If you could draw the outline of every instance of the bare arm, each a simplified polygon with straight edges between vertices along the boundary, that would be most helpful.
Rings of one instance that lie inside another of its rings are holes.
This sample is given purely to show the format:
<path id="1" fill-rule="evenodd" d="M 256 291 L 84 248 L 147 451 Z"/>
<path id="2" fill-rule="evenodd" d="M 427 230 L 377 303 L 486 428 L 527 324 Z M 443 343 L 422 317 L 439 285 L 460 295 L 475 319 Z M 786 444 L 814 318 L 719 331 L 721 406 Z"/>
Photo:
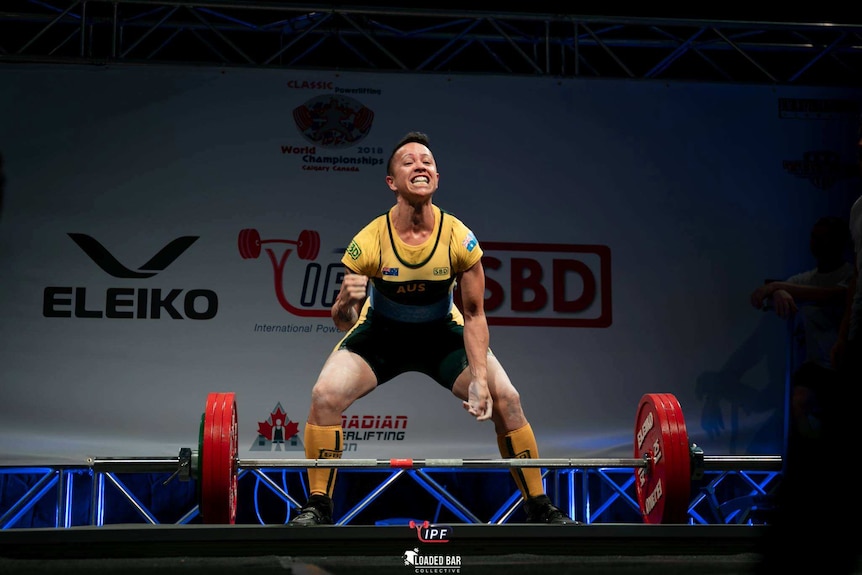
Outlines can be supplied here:
<path id="1" fill-rule="evenodd" d="M 487 380 L 487 357 L 489 345 L 489 330 L 484 308 L 485 276 L 481 261 L 463 273 L 459 279 L 464 319 L 464 342 L 471 375 L 471 381 L 468 392 L 468 400 L 463 403 L 466 410 L 480 421 L 489 419 L 492 411 L 492 401 Z"/>
<path id="2" fill-rule="evenodd" d="M 334 323 L 339 330 L 347 331 L 355 324 L 367 296 L 367 289 L 368 277 L 356 274 L 346 268 L 345 275 L 335 301 L 331 307 L 331 315 Z"/>
<path id="3" fill-rule="evenodd" d="M 852 307 L 854 296 L 856 291 L 859 274 L 859 269 L 855 267 L 855 272 L 847 289 L 847 294 L 845 308 L 837 339 L 831 351 L 830 357 L 832 365 L 836 369 L 840 367 L 840 363 L 843 358 L 844 353 L 849 334 L 850 319 L 853 312 Z"/>
<path id="4" fill-rule="evenodd" d="M 817 303 L 841 300 L 846 296 L 847 290 L 847 286 L 831 286 L 825 287 L 809 286 L 780 281 L 767 283 L 759 288 L 754 293 L 761 296 L 760 299 L 771 296 L 777 291 L 782 290 L 788 293 L 796 300 L 801 303 Z"/>
<path id="5" fill-rule="evenodd" d="M 767 298 L 772 298 L 775 312 L 782 318 L 786 318 L 798 311 L 798 305 L 811 304 L 823 304 L 831 302 L 839 302 L 845 298 L 848 291 L 847 286 L 826 286 L 822 287 L 802 285 L 784 281 L 773 281 L 760 286 L 753 291 L 750 297 L 751 305 L 761 310 Z"/>

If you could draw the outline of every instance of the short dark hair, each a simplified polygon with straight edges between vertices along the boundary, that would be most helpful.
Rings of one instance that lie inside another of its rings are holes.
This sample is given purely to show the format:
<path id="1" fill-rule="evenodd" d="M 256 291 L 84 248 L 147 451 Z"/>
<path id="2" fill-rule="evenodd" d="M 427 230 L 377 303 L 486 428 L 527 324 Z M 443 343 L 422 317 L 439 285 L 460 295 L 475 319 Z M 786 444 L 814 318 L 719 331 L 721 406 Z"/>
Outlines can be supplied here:
<path id="1" fill-rule="evenodd" d="M 848 220 L 837 216 L 823 216 L 817 219 L 813 227 L 821 227 L 826 229 L 828 234 L 828 240 L 832 248 L 837 251 L 846 249 L 848 247 L 852 246 L 852 237 Z"/>
<path id="2" fill-rule="evenodd" d="M 429 148 L 430 150 L 430 139 L 427 134 L 416 131 L 411 131 L 401 138 L 394 147 L 389 157 L 387 164 L 387 175 L 392 175 L 392 170 L 391 165 L 396 153 L 400 148 L 409 143 L 419 143 Z"/>

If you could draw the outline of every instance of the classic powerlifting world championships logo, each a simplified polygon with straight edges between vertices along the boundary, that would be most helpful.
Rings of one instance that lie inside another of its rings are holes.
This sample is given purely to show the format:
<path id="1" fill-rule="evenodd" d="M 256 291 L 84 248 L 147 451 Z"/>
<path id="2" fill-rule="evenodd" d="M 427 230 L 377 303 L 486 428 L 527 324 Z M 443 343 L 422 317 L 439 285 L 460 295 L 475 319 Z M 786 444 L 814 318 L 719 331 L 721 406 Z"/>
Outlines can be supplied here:
<path id="1" fill-rule="evenodd" d="M 291 145 L 281 145 L 281 154 L 301 156 L 302 171 L 321 172 L 359 172 L 362 167 L 382 166 L 384 160 L 382 146 L 358 146 L 371 131 L 375 113 L 368 107 L 354 98 L 341 94 L 324 94 L 312 98 L 293 109 L 292 115 L 296 127 L 301 135 L 310 145 L 297 146 Z M 344 150 L 355 146 L 355 156 L 347 153 L 323 153 L 317 149 Z M 309 83 L 314 87 L 320 83 Z M 297 82 L 293 82 L 293 86 L 297 88 Z"/>
<path id="2" fill-rule="evenodd" d="M 97 293 L 85 286 L 46 286 L 43 291 L 43 316 L 60 318 L 157 319 L 164 317 L 177 320 L 187 319 L 206 320 L 214 318 L 218 311 L 218 295 L 212 290 L 199 288 L 187 289 L 173 287 L 168 289 L 138 284 L 153 277 L 162 272 L 172 264 L 197 240 L 199 236 L 184 236 L 173 239 L 136 270 L 126 267 L 109 250 L 93 237 L 82 233 L 68 233 L 69 237 L 74 241 L 96 266 L 113 278 L 135 281 L 134 285 L 111 287 Z"/>
<path id="3" fill-rule="evenodd" d="M 485 310 L 490 325 L 601 328 L 610 326 L 612 322 L 611 279 L 611 249 L 605 245 L 486 242 L 481 244 L 484 251 L 482 260 L 486 276 Z M 328 251 L 328 261 L 317 262 L 321 243 L 320 233 L 312 230 L 303 230 L 296 239 L 263 239 L 257 230 L 249 228 L 239 231 L 238 246 L 242 259 L 258 259 L 264 251 L 272 267 L 276 301 L 291 315 L 304 318 L 330 318 L 330 308 L 334 302 L 344 277 L 343 265 L 340 260 L 345 249 L 338 248 Z M 330 322 L 320 322 L 316 327 L 279 324 L 255 324 L 255 331 L 327 332 L 336 330 Z M 296 254 L 288 270 L 288 258 L 295 250 Z M 461 301 L 456 290 L 456 303 Z"/>

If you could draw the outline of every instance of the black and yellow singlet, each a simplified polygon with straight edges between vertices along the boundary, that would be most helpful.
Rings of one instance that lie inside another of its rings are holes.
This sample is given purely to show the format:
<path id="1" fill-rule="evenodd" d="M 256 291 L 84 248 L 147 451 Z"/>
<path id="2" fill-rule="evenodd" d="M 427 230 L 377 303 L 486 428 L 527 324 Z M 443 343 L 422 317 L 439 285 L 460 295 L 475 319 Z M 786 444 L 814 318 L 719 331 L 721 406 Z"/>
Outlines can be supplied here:
<path id="1" fill-rule="evenodd" d="M 433 206 L 436 227 L 424 243 L 415 246 L 406 244 L 398 236 L 391 223 L 390 211 L 375 218 L 353 238 L 342 258 L 342 263 L 353 272 L 370 277 L 369 296 L 362 309 L 358 321 L 339 343 L 337 347 L 349 349 L 366 359 L 382 383 L 405 371 L 418 371 L 427 374 L 449 389 L 467 364 L 463 341 L 463 316 L 452 301 L 457 276 L 480 261 L 483 252 L 471 230 L 452 214 Z"/>

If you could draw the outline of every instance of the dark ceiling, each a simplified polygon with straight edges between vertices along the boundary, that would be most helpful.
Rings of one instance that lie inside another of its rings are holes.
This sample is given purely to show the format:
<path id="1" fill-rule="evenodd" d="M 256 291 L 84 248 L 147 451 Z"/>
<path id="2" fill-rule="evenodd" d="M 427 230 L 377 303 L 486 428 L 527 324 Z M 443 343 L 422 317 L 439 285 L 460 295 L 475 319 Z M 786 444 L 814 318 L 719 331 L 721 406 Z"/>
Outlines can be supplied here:
<path id="1" fill-rule="evenodd" d="M 862 21 L 846 1 L 831 9 L 826 2 L 768 9 L 710 5 L 708 10 L 698 3 L 673 7 L 624 3 L 625 7 L 594 3 L 532 1 L 503 8 L 476 1 L 295 3 L 271 1 L 87 0 L 1 0 L 0 5 L 0 62 L 99 64 L 116 63 L 165 64 L 430 73 L 508 74 L 538 76 L 727 82 L 862 87 Z"/>

